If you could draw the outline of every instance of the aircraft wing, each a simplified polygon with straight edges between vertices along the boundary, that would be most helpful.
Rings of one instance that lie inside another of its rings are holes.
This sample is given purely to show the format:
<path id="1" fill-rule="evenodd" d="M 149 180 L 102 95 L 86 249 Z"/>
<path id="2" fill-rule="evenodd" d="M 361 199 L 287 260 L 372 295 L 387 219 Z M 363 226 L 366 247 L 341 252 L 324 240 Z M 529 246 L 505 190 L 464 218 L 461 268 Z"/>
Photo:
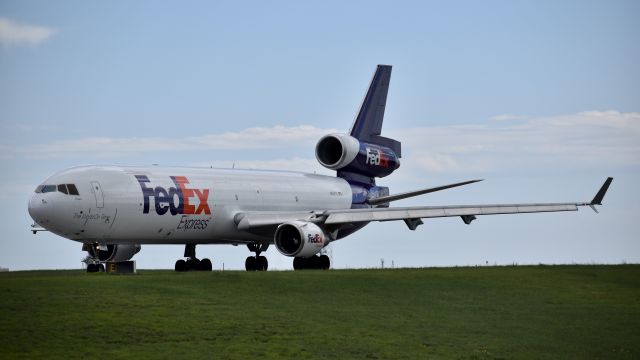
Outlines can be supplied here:
<path id="1" fill-rule="evenodd" d="M 570 211 L 577 211 L 579 206 L 591 205 L 589 203 L 551 203 L 547 204 L 508 204 L 486 205 L 436 206 L 385 208 L 372 208 L 318 211 L 306 212 L 247 212 L 241 213 L 236 216 L 237 229 L 242 230 L 249 230 L 261 227 L 278 225 L 288 221 L 306 221 L 319 224 L 336 225 L 377 221 L 384 221 L 405 220 L 412 230 L 421 223 L 416 219 L 448 217 L 460 217 L 468 224 L 475 219 L 477 215 L 511 214 L 528 213 Z"/>
<path id="2" fill-rule="evenodd" d="M 359 209 L 321 210 L 305 212 L 247 212 L 236 215 L 236 223 L 239 230 L 251 230 L 252 228 L 278 225 L 284 222 L 298 220 L 321 224 L 338 229 L 340 225 L 376 221 L 383 221 L 404 220 L 409 228 L 413 230 L 422 223 L 421 218 L 460 217 L 467 224 L 476 219 L 476 216 L 483 215 L 532 213 L 550 212 L 577 211 L 580 206 L 589 206 L 595 210 L 595 205 L 600 205 L 613 178 L 608 178 L 591 202 L 559 203 L 545 203 L 478 205 L 439 206 L 401 207 L 395 208 L 365 208 Z"/>
<path id="3" fill-rule="evenodd" d="M 437 206 L 393 208 L 357 209 L 343 210 L 330 210 L 326 212 L 327 218 L 323 223 L 328 224 L 345 223 L 352 222 L 385 221 L 409 219 L 466 216 L 502 214 L 532 213 L 543 212 L 572 211 L 576 211 L 578 206 L 589 204 L 569 203 L 551 203 L 549 204 L 509 204 L 487 205 Z"/>

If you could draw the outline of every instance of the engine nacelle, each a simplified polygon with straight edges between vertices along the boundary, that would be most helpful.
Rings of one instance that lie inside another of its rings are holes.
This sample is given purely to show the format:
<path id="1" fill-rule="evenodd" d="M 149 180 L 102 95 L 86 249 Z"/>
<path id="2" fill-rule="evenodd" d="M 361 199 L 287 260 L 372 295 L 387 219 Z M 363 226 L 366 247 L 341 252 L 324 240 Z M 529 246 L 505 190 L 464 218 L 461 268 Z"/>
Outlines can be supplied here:
<path id="1" fill-rule="evenodd" d="M 376 144 L 364 143 L 353 137 L 345 134 L 330 134 L 321 138 L 316 146 L 316 157 L 320 164 L 327 168 L 334 170 L 350 171 L 371 177 L 384 177 L 390 174 L 400 166 L 400 162 L 398 156 L 389 148 Z"/>
<path id="2" fill-rule="evenodd" d="M 351 163 L 357 156 L 360 150 L 360 142 L 355 138 L 345 134 L 330 134 L 322 137 L 318 142 L 316 146 L 316 157 L 320 164 L 327 168 L 334 170 L 342 169 Z"/>
<path id="3" fill-rule="evenodd" d="M 275 237 L 274 241 L 276 247 L 281 254 L 292 257 L 308 257 L 317 254 L 325 246 L 329 243 L 330 239 L 323 229 L 313 223 L 301 221 L 291 221 L 279 225 L 275 233 Z"/>
<path id="4" fill-rule="evenodd" d="M 103 245 L 98 247 L 98 254 L 95 254 L 93 250 L 89 250 L 89 252 L 92 256 L 96 256 L 100 261 L 108 261 L 113 262 L 128 261 L 136 254 L 141 250 L 141 245 L 136 244 L 134 245 L 122 245 L 113 244 L 109 245 L 106 245 L 106 250 Z"/>

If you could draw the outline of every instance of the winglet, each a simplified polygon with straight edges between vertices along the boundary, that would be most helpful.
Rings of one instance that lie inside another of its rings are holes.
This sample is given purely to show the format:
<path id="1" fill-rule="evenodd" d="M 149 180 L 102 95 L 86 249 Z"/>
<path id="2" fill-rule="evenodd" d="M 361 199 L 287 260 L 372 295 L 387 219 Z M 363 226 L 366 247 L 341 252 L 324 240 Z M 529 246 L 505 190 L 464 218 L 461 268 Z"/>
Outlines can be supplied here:
<path id="1" fill-rule="evenodd" d="M 602 202 L 605 195 L 613 179 L 612 177 L 608 177 L 607 179 L 597 193 L 589 205 L 602 205 Z"/>

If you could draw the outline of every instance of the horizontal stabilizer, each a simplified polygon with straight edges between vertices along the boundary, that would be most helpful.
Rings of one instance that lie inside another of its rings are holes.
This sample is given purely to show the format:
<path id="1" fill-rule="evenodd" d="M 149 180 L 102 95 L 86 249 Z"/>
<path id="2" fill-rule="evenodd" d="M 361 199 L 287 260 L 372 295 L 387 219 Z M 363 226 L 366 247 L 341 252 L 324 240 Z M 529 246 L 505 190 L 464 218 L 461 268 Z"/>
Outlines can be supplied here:
<path id="1" fill-rule="evenodd" d="M 370 205 L 376 205 L 389 202 L 408 198 L 425 194 L 439 191 L 451 188 L 465 185 L 481 181 L 483 180 L 472 180 L 463 182 L 446 185 L 430 188 L 413 191 L 397 194 L 379 197 L 371 199 L 367 201 Z"/>

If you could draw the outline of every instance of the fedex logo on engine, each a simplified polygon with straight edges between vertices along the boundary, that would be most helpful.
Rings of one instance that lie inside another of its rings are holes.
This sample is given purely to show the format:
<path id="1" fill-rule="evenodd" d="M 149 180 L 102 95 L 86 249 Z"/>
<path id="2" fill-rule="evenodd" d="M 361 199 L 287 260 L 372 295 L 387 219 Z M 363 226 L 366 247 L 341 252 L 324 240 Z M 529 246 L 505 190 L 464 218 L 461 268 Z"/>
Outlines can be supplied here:
<path id="1" fill-rule="evenodd" d="M 175 187 L 170 187 L 168 190 L 160 186 L 152 187 L 146 185 L 151 182 L 146 175 L 135 175 L 136 178 L 141 188 L 143 197 L 143 213 L 147 214 L 150 210 L 150 199 L 153 198 L 154 205 L 156 214 L 163 215 L 169 212 L 173 215 L 181 214 L 188 215 L 205 214 L 210 216 L 211 212 L 208 203 L 209 189 L 196 189 L 188 187 L 189 181 L 185 176 L 169 176 L 175 185 Z"/>
<path id="2" fill-rule="evenodd" d="M 321 244 L 325 241 L 324 240 L 321 234 L 308 234 L 307 237 L 307 241 L 308 243 L 317 244 Z"/>
<path id="3" fill-rule="evenodd" d="M 368 147 L 366 149 L 367 156 L 366 161 L 367 164 L 372 165 L 378 166 L 386 168 L 389 166 L 388 162 L 389 160 L 387 156 L 381 151 L 377 149 L 373 149 Z"/>

